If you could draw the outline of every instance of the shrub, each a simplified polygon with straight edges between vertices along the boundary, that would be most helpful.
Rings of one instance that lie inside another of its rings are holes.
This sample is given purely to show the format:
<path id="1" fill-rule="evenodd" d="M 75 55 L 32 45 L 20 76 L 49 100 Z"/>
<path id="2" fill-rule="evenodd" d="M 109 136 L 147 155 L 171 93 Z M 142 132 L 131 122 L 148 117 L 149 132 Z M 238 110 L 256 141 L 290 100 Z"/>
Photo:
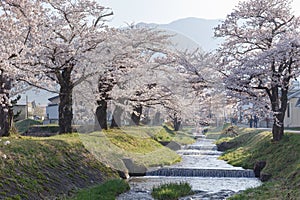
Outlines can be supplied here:
<path id="1" fill-rule="evenodd" d="M 160 200 L 175 200 L 179 198 L 180 197 L 182 197 L 193 194 L 193 192 L 191 186 L 187 183 L 167 183 L 153 188 L 152 191 L 151 196 L 152 194 L 153 198 Z"/>
<path id="2" fill-rule="evenodd" d="M 121 179 L 114 179 L 116 180 L 111 180 L 106 182 L 103 184 L 87 189 L 82 190 L 77 193 L 76 197 L 72 198 L 75 200 L 99 200 L 97 199 L 106 200 L 111 200 L 115 199 L 116 196 L 129 190 L 130 189 L 129 184 L 125 181 Z"/>

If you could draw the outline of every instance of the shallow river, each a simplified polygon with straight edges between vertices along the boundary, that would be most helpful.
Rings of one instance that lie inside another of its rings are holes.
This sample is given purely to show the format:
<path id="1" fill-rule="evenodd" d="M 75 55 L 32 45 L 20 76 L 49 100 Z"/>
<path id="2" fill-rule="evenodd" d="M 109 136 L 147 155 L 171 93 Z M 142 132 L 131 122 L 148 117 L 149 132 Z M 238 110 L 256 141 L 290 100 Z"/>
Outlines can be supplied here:
<path id="1" fill-rule="evenodd" d="M 240 167 L 235 167 L 218 158 L 222 152 L 218 152 L 215 145 L 213 144 L 214 140 L 202 139 L 197 140 L 195 144 L 187 146 L 176 152 L 182 156 L 182 162 L 176 164 L 171 166 L 149 170 L 149 176 L 139 177 L 133 177 L 129 179 L 129 182 L 131 189 L 130 191 L 121 195 L 116 199 L 121 200 L 144 200 L 153 199 L 150 194 L 153 187 L 164 183 L 177 182 L 189 182 L 196 194 L 182 199 L 196 200 L 197 199 L 225 199 L 235 193 L 248 188 L 259 186 L 261 183 L 258 179 L 254 177 L 252 170 L 245 170 Z"/>

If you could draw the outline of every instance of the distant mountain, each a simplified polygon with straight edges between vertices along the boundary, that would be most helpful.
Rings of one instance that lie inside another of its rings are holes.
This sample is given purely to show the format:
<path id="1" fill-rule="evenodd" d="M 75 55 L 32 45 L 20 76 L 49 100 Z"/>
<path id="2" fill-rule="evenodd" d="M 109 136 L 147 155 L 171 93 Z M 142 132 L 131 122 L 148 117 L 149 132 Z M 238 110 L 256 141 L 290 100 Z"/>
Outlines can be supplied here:
<path id="1" fill-rule="evenodd" d="M 215 27 L 219 24 L 221 20 L 215 20 L 195 18 L 183 18 L 185 19 L 180 19 L 172 22 L 168 24 L 155 24 L 153 23 L 149 24 L 143 23 L 139 23 L 138 26 L 142 26 L 155 27 L 160 28 L 167 31 L 171 31 L 171 33 L 176 33 L 181 36 L 177 36 L 175 37 L 185 38 L 184 40 L 188 41 L 188 43 L 193 43 L 190 41 L 192 41 L 201 46 L 203 50 L 208 51 L 210 51 L 216 49 L 221 40 L 219 39 L 214 38 L 214 27 Z"/>

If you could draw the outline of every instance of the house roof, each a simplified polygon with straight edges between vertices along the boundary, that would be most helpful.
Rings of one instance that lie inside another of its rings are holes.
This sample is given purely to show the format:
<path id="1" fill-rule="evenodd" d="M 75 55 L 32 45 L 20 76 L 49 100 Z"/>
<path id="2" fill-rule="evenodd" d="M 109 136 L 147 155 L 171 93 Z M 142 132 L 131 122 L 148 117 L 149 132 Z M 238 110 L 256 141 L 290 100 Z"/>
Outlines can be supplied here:
<path id="1" fill-rule="evenodd" d="M 52 101 L 59 98 L 59 95 L 52 97 L 47 100 Z"/>
<path id="2" fill-rule="evenodd" d="M 300 107 L 300 99 L 299 97 L 296 103 L 295 107 Z"/>
<path id="3" fill-rule="evenodd" d="M 296 98 L 300 98 L 300 90 L 296 90 L 296 91 L 289 94 L 288 95 L 288 99 Z"/>
<path id="4" fill-rule="evenodd" d="M 13 107 L 26 107 L 26 104 L 15 104 L 17 105 L 13 105 Z"/>

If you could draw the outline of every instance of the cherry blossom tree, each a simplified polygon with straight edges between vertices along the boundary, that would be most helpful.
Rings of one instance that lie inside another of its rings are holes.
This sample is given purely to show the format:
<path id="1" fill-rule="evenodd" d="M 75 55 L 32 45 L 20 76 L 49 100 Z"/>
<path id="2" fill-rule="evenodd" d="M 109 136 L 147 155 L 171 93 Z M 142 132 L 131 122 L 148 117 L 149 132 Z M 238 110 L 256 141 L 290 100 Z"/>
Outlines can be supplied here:
<path id="1" fill-rule="evenodd" d="M 135 27 L 133 26 L 125 29 L 115 30 L 114 35 L 108 38 L 105 42 L 100 45 L 100 49 L 105 49 L 106 55 L 106 63 L 101 60 L 98 63 L 104 63 L 105 69 L 103 73 L 85 81 L 75 92 L 78 107 L 76 109 L 82 114 L 76 113 L 76 120 L 81 121 L 87 119 L 81 124 L 85 124 L 89 118 L 93 118 L 93 114 L 88 114 L 85 110 L 96 111 L 96 117 L 102 129 L 108 129 L 107 123 L 108 107 L 112 113 L 112 127 L 118 127 L 122 125 L 121 118 L 131 121 L 130 125 L 138 125 L 142 117 L 146 117 L 149 108 L 154 112 L 158 111 L 166 116 L 172 111 L 176 112 L 177 120 L 180 125 L 180 118 L 185 119 L 192 118 L 196 121 L 200 118 L 192 116 L 196 111 L 196 101 L 198 106 L 204 97 L 204 90 L 209 82 L 216 81 L 212 76 L 211 57 L 201 51 L 187 52 L 180 52 L 173 48 L 169 40 L 170 36 L 161 31 L 151 28 Z M 97 104 L 91 103 L 91 99 L 96 99 Z M 208 107 L 203 102 L 201 107 Z M 86 94 L 89 90 L 92 94 Z M 176 128 L 181 127 L 176 124 Z"/>
<path id="2" fill-rule="evenodd" d="M 156 61 L 156 57 L 167 54 L 168 37 L 171 37 L 161 31 L 149 28 L 145 28 L 132 26 L 127 28 L 118 30 L 109 40 L 106 44 L 106 49 L 109 53 L 111 58 L 105 63 L 106 69 L 104 74 L 100 75 L 98 83 L 98 93 L 99 91 L 98 107 L 96 111 L 96 115 L 101 128 L 107 129 L 106 112 L 108 101 L 113 100 L 116 102 L 115 109 L 112 120 L 111 127 L 118 127 L 120 124 L 120 118 L 123 112 L 122 105 L 126 104 L 130 102 L 138 104 L 142 102 L 150 102 L 153 98 L 141 98 L 145 96 L 146 88 L 151 89 L 155 88 L 150 86 L 156 83 L 149 83 L 150 79 L 146 80 L 147 74 L 151 73 L 156 68 L 163 64 Z M 141 105 L 137 105 L 137 107 L 141 113 Z M 139 78 L 139 82 L 132 83 Z M 139 119 L 140 117 L 135 118 Z"/>
<path id="3" fill-rule="evenodd" d="M 43 9 L 40 14 L 42 23 L 39 24 L 39 35 L 42 35 L 44 39 L 39 42 L 40 51 L 34 52 L 30 55 L 32 62 L 27 64 L 35 66 L 34 77 L 39 77 L 39 81 L 27 81 L 30 85 L 50 91 L 59 93 L 60 102 L 59 105 L 59 133 L 68 133 L 72 132 L 72 128 L 73 110 L 72 111 L 73 100 L 72 93 L 74 88 L 84 80 L 103 70 L 101 65 L 97 65 L 95 59 L 96 55 L 98 59 L 102 58 L 105 53 L 93 54 L 96 48 L 108 38 L 107 32 L 108 28 L 105 24 L 106 18 L 112 14 L 111 10 L 99 5 L 96 1 L 88 0 L 75 1 L 71 0 L 42 0 Z"/>
<path id="4" fill-rule="evenodd" d="M 18 79 L 26 74 L 22 69 L 22 62 L 27 59 L 26 54 L 30 51 L 34 50 L 34 47 L 28 45 L 31 36 L 36 30 L 36 26 L 35 26 L 39 16 L 36 14 L 39 7 L 30 1 L 12 0 L 4 0 L 0 2 L 0 136 L 8 136 L 12 125 L 13 112 L 12 111 L 11 97 L 12 97 L 25 89 L 26 87 L 22 82 L 18 82 Z"/>
<path id="5" fill-rule="evenodd" d="M 290 4 L 291 0 L 248 0 L 239 3 L 234 10 L 219 26 L 215 28 L 215 36 L 226 38 L 217 52 L 220 57 L 218 69 L 224 76 L 224 81 L 230 95 L 239 98 L 243 101 L 255 103 L 259 108 L 271 111 L 274 117 L 274 122 L 272 132 L 274 141 L 279 141 L 284 133 L 284 118 L 287 106 L 287 94 L 289 90 L 291 80 L 295 78 L 299 75 L 299 55 L 300 51 L 299 18 L 293 15 Z"/>
<path id="6" fill-rule="evenodd" d="M 213 123 L 212 114 L 213 113 L 215 118 L 220 111 L 216 109 L 218 105 L 223 103 L 225 98 L 220 98 L 224 92 L 222 82 L 220 76 L 218 72 L 214 70 L 215 62 L 216 62 L 215 57 L 213 54 L 205 52 L 200 49 L 197 49 L 193 51 L 188 50 L 184 51 L 179 51 L 177 54 L 177 58 L 176 65 L 173 66 L 177 71 L 183 78 L 183 80 L 180 84 L 183 91 L 184 91 L 182 101 L 183 101 L 182 106 L 187 109 L 183 109 L 177 113 L 175 108 L 168 110 L 173 110 L 170 117 L 176 122 L 177 118 L 182 118 L 188 119 L 189 122 L 194 122 L 196 125 L 211 124 Z"/>
<path id="7" fill-rule="evenodd" d="M 137 110 L 141 110 L 141 105 L 155 109 L 161 113 L 164 113 L 166 118 L 171 120 L 176 131 L 181 127 L 183 121 L 187 121 L 197 123 L 200 121 L 207 121 L 207 115 L 201 115 L 200 110 L 207 108 L 207 101 L 205 101 L 208 92 L 213 93 L 216 83 L 220 83 L 218 76 L 216 77 L 217 73 L 214 72 L 212 67 L 213 63 L 212 56 L 198 49 L 194 51 L 174 51 L 166 57 L 160 58 L 156 61 L 162 64 L 156 68 L 148 77 L 144 71 L 139 77 L 146 76 L 143 80 L 145 87 L 140 89 L 138 95 L 132 96 L 131 99 L 138 99 L 137 103 L 132 114 L 139 116 L 140 114 Z M 150 98 L 154 96 L 160 98 Z M 144 85 L 142 84 L 132 84 L 135 85 Z M 151 87 L 148 86 L 154 86 L 155 90 Z M 142 81 L 140 77 L 138 81 Z"/>

